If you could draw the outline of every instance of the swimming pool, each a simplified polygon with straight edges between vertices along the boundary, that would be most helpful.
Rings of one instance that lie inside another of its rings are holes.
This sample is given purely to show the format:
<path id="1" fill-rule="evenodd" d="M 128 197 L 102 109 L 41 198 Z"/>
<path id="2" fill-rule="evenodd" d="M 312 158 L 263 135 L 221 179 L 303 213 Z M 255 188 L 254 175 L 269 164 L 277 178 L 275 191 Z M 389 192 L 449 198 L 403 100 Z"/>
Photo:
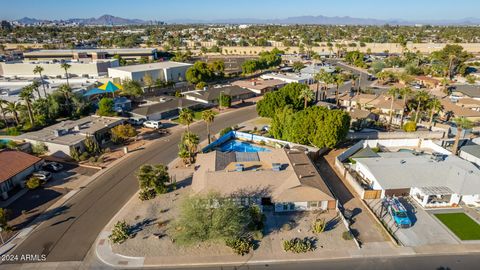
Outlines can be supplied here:
<path id="1" fill-rule="evenodd" d="M 270 152 L 270 150 L 266 148 L 252 144 L 251 143 L 238 140 L 230 140 L 218 146 L 216 149 L 222 152 Z"/>
<path id="2" fill-rule="evenodd" d="M 12 140 L 8 139 L 0 139 L 0 144 L 6 144 L 10 141 Z"/>

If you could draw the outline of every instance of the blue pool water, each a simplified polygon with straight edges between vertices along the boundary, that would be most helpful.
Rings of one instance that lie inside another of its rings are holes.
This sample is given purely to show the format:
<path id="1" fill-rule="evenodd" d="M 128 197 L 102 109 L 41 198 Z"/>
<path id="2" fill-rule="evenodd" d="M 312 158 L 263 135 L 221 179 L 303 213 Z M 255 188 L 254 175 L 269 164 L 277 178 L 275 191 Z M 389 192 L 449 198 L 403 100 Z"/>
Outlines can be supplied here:
<path id="1" fill-rule="evenodd" d="M 12 140 L 9 139 L 0 139 L 0 144 L 5 144 L 9 142 L 10 141 Z"/>
<path id="2" fill-rule="evenodd" d="M 226 152 L 269 152 L 271 151 L 266 148 L 262 147 L 246 142 L 238 140 L 230 140 L 222 144 L 217 148 L 219 151 Z"/>

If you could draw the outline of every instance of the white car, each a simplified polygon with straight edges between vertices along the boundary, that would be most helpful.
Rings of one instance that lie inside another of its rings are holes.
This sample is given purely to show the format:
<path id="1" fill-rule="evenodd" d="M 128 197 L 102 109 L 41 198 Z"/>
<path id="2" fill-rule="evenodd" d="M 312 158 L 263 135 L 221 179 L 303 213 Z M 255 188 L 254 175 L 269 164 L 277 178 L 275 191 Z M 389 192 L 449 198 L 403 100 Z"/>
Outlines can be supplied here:
<path id="1" fill-rule="evenodd" d="M 150 120 L 149 121 L 145 121 L 143 124 L 143 126 L 148 128 L 159 129 L 163 127 L 163 126 L 160 121 L 156 121 Z"/>
<path id="2" fill-rule="evenodd" d="M 36 177 L 42 181 L 46 182 L 47 181 L 52 177 L 52 174 L 50 172 L 44 171 L 38 171 L 32 174 L 33 177 Z"/>

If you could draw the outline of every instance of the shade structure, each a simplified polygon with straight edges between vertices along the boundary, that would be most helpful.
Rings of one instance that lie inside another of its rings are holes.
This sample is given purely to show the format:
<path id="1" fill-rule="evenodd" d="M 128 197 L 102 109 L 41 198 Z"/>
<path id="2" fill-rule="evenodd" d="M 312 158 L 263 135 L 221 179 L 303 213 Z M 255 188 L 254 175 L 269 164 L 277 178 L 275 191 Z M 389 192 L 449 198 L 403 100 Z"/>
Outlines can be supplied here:
<path id="1" fill-rule="evenodd" d="M 109 93 L 113 93 L 117 91 L 122 89 L 122 87 L 120 85 L 113 83 L 110 81 L 96 88 L 91 89 L 84 94 L 84 96 L 88 96 L 102 94 Z"/>

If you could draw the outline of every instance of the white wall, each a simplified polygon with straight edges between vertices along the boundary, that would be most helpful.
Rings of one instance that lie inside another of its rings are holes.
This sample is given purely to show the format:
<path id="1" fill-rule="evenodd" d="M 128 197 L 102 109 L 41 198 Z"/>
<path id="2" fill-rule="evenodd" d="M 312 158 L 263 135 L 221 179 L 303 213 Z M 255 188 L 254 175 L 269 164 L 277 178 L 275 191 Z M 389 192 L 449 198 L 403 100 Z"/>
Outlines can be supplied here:
<path id="1" fill-rule="evenodd" d="M 460 152 L 459 156 L 464 159 L 471 162 L 476 164 L 476 165 L 480 166 L 480 158 L 477 157 L 463 151 L 460 151 Z"/>
<path id="2" fill-rule="evenodd" d="M 8 77 L 18 76 L 19 77 L 38 77 L 39 75 L 33 73 L 33 69 L 37 66 L 41 66 L 44 70 L 41 75 L 54 77 L 59 76 L 65 77 L 65 70 L 61 67 L 61 63 L 52 63 L 30 62 L 21 62 L 19 63 L 0 63 L 1 67 L 0 71 L 3 70 L 3 76 Z M 106 61 L 81 63 L 82 62 L 68 62 L 71 66 L 68 72 L 70 75 L 79 76 L 87 75 L 91 77 L 96 77 L 107 74 L 107 69 L 110 67 L 114 67 L 118 66 L 118 60 L 115 60 L 111 62 Z"/>
<path id="3" fill-rule="evenodd" d="M 479 207 L 480 205 L 480 194 L 477 194 L 473 195 L 465 195 L 461 198 L 464 203 L 468 205 L 475 205 L 473 206 Z"/>
<path id="4" fill-rule="evenodd" d="M 280 212 L 299 211 L 306 211 L 324 209 L 322 210 L 327 210 L 328 206 L 328 201 L 322 201 L 320 202 L 319 203 L 320 207 L 314 208 L 308 208 L 308 202 L 292 202 L 294 205 L 294 210 L 290 210 L 290 208 L 289 206 L 287 210 L 284 210 L 284 204 L 289 204 L 287 203 L 275 203 L 275 212 Z"/>

